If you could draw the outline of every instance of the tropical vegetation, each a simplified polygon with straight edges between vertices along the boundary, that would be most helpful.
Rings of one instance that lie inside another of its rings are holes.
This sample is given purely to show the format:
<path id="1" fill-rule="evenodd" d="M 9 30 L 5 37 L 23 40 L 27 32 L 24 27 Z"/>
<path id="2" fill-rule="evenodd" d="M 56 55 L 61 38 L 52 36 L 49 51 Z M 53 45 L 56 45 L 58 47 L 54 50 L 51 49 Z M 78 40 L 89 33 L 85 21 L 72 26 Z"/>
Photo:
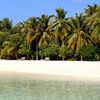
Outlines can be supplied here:
<path id="1" fill-rule="evenodd" d="M 67 13 L 64 9 L 60 8 L 58 8 L 54 11 L 56 11 L 56 15 L 48 15 L 44 14 L 39 17 L 31 17 L 25 21 L 17 23 L 16 25 L 13 25 L 11 20 L 9 18 L 5 18 L 1 20 L 0 21 L 0 59 L 8 59 L 15 60 L 23 58 L 23 57 L 28 60 L 37 60 L 44 59 L 47 57 L 51 60 L 68 60 L 77 61 L 75 60 L 81 61 L 79 60 L 88 61 L 100 61 L 100 5 L 95 4 L 93 5 L 88 5 L 84 12 L 79 14 L 75 14 L 75 16 L 73 17 L 67 17 Z"/>

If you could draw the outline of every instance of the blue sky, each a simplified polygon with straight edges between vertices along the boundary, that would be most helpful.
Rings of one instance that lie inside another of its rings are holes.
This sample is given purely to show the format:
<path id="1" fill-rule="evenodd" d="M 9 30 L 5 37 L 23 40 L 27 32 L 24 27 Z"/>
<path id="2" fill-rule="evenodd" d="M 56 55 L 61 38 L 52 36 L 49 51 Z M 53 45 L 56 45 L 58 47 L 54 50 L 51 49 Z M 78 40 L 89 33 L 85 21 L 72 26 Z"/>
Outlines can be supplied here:
<path id="1" fill-rule="evenodd" d="M 11 18 L 9 19 L 13 20 L 13 22 L 14 24 L 27 19 L 30 17 L 35 16 L 41 16 L 42 14 L 46 14 L 50 15 L 51 14 L 55 14 L 55 9 L 59 7 L 64 8 L 67 12 L 68 10 L 68 12 L 67 16 L 69 17 L 70 16 L 74 16 L 76 12 L 77 13 L 84 12 L 84 8 L 86 8 L 88 4 L 91 5 L 93 5 L 95 3 L 100 5 L 100 0 L 0 0 L 0 20 L 1 20 L 6 17 Z"/>

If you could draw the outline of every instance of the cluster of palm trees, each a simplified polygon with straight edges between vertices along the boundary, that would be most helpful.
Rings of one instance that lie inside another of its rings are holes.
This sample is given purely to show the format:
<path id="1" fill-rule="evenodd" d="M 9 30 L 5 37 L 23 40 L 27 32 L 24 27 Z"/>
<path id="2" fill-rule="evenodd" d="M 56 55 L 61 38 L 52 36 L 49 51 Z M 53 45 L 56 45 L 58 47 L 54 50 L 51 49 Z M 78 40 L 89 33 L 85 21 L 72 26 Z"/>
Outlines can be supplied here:
<path id="1" fill-rule="evenodd" d="M 3 59 L 19 59 L 24 56 L 27 59 L 37 59 L 35 60 L 41 59 L 45 59 L 43 58 L 48 57 L 52 60 L 94 60 L 99 61 L 100 59 L 100 6 L 95 4 L 92 6 L 88 5 L 88 6 L 85 10 L 85 12 L 80 14 L 76 14 L 75 17 L 66 17 L 67 13 L 64 9 L 60 8 L 57 8 L 56 11 L 56 15 L 46 15 L 44 14 L 40 17 L 31 17 L 27 20 L 16 24 L 16 25 L 13 26 L 12 23 L 8 18 L 4 18 L 4 19 L 0 21 L 0 58 Z"/>

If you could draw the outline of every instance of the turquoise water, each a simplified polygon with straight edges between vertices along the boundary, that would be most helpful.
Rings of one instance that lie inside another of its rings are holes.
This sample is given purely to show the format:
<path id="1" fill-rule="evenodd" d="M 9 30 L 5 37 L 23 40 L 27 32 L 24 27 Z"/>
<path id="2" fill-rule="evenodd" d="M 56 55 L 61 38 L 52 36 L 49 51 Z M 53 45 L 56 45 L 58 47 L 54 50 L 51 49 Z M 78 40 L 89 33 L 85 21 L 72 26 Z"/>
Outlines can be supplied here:
<path id="1" fill-rule="evenodd" d="M 25 78 L 27 77 L 22 78 L 14 77 L 12 78 L 0 77 L 0 100 L 100 100 L 100 83 L 92 82 L 75 81 L 62 81 L 52 80 L 54 81 L 46 80 L 37 80 L 33 78 Z"/>

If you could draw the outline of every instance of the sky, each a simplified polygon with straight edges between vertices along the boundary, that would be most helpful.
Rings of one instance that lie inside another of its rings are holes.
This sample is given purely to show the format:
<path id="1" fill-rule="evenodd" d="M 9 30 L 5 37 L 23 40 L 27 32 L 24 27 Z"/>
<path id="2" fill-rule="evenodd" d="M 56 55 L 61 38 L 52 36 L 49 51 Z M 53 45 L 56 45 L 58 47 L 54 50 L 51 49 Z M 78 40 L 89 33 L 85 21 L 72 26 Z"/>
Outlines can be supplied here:
<path id="1" fill-rule="evenodd" d="M 15 24 L 19 22 L 25 21 L 26 20 L 30 17 L 34 16 L 38 17 L 36 16 L 40 17 L 43 14 L 49 14 L 47 15 L 56 14 L 55 9 L 60 7 L 64 9 L 68 12 L 67 15 L 69 17 L 73 16 L 76 14 L 74 13 L 79 13 L 84 12 L 84 8 L 86 8 L 88 4 L 91 5 L 93 5 L 95 3 L 99 5 L 100 5 L 100 0 L 0 0 L 0 20 L 1 20 L 6 17 L 13 21 L 13 24 Z"/>

